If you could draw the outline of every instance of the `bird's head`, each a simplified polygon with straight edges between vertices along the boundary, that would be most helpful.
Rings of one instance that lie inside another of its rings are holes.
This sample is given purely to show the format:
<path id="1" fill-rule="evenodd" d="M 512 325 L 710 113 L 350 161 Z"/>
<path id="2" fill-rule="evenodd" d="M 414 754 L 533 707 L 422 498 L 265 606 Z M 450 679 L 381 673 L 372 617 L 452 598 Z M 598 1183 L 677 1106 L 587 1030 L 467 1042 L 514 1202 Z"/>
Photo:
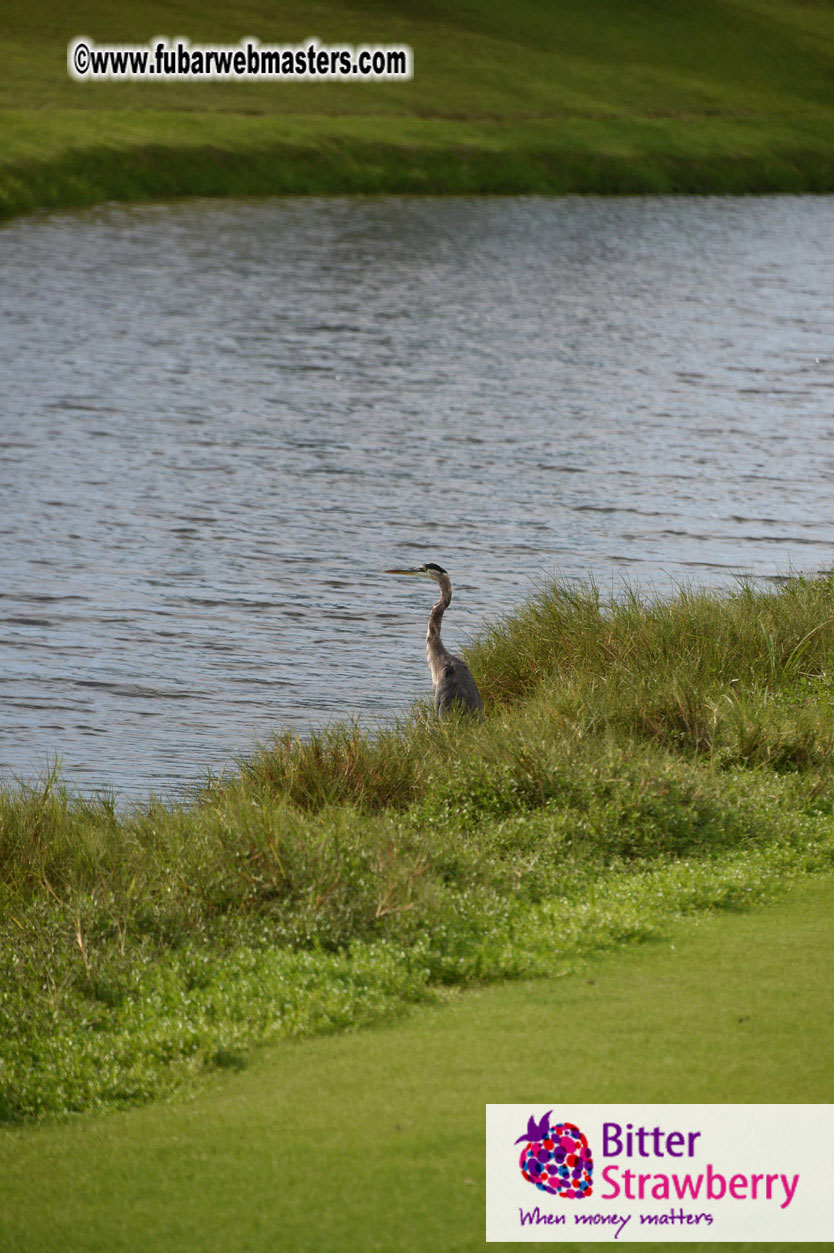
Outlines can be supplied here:
<path id="1" fill-rule="evenodd" d="M 444 579 L 448 584 L 448 575 L 445 569 L 434 563 L 426 563 L 419 567 L 403 569 L 402 568 L 385 570 L 384 573 L 412 576 L 432 580 L 442 587 Z"/>

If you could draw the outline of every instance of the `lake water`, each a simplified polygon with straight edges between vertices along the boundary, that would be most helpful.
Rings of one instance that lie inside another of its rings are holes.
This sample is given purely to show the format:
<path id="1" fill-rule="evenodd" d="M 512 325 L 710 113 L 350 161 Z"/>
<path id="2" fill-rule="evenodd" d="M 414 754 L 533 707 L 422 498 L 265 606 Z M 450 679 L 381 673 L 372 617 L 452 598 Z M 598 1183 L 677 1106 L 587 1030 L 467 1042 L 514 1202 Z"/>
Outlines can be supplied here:
<path id="1" fill-rule="evenodd" d="M 34 779 L 58 756 L 66 781 L 85 791 L 111 787 L 122 798 L 178 794 L 284 725 L 304 730 L 355 715 L 368 724 L 389 721 L 429 688 L 423 635 L 433 587 L 381 575 L 384 566 L 434 560 L 450 569 L 455 591 L 443 638 L 456 648 L 547 576 L 594 577 L 606 591 L 630 582 L 661 595 L 680 582 L 716 584 L 831 568 L 834 540 L 834 197 L 682 198 L 292 199 L 104 209 L 16 221 L 0 229 L 0 775 Z"/>

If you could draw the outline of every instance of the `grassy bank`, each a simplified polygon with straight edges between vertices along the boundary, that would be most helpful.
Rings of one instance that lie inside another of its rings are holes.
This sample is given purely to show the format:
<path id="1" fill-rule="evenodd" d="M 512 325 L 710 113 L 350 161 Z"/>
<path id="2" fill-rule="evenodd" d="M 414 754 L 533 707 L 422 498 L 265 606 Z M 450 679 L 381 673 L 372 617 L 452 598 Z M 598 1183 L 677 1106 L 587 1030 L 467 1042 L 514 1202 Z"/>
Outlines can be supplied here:
<path id="1" fill-rule="evenodd" d="M 355 7 L 326 1 L 312 11 L 298 0 L 275 6 L 262 0 L 213 12 L 188 0 L 127 6 L 71 0 L 57 10 L 45 0 L 9 0 L 0 34 L 0 213 L 8 216 L 37 208 L 178 196 L 292 192 L 711 192 L 834 191 L 834 104 L 830 87 L 834 53 L 834 10 L 807 0 L 693 0 L 673 6 L 659 0 L 626 6 L 607 0 L 569 0 L 550 6 L 526 0 L 509 7 L 492 0 L 424 5 L 409 13 L 385 1 Z M 185 35 L 195 42 L 233 43 L 251 34 L 265 43 L 297 43 L 315 35 L 328 44 L 409 43 L 415 51 L 415 77 L 403 83 L 75 83 L 66 76 L 66 43 L 81 33 L 100 43 L 143 43 L 159 35 Z"/>
<path id="2" fill-rule="evenodd" d="M 778 905 L 741 915 L 717 915 L 671 929 L 669 941 L 598 959 L 575 976 L 498 985 L 378 1029 L 271 1049 L 256 1056 L 245 1073 L 208 1078 L 191 1100 L 57 1125 L 0 1131 L 0 1173 L 4 1182 L 0 1242 L 5 1250 L 34 1253 L 61 1245 L 82 1253 L 294 1248 L 306 1252 L 482 1250 L 484 1217 L 483 1134 L 485 1101 L 576 1102 L 769 1102 L 818 1102 L 832 1099 L 830 986 L 834 909 L 834 878 L 828 876 L 792 889 Z M 752 1251 L 796 1246 L 775 1244 L 739 1245 Z M 680 1245 L 636 1244 L 632 1249 L 676 1249 Z M 581 1060 L 565 1075 L 569 1050 Z M 329 1131 L 334 1151 L 321 1152 Z M 562 1248 L 588 1251 L 588 1245 L 561 1244 Z"/>
<path id="3" fill-rule="evenodd" d="M 607 606 L 590 590 L 549 588 L 512 618 L 493 627 L 470 655 L 489 714 L 482 724 L 436 723 L 418 712 L 399 728 L 372 736 L 345 725 L 311 739 L 279 738 L 232 778 L 209 788 L 189 807 L 150 805 L 122 815 L 107 801 L 86 802 L 67 796 L 56 783 L 0 797 L 0 1068 L 3 1116 L 8 1122 L 108 1104 L 144 1101 L 211 1067 L 242 1067 L 253 1044 L 365 1023 L 466 984 L 569 970 L 591 953 L 655 936 L 682 914 L 759 899 L 799 872 L 828 868 L 834 852 L 831 668 L 834 663 L 834 581 L 799 579 L 774 592 L 742 591 L 732 597 L 683 593 L 669 603 L 647 606 L 634 597 Z"/>

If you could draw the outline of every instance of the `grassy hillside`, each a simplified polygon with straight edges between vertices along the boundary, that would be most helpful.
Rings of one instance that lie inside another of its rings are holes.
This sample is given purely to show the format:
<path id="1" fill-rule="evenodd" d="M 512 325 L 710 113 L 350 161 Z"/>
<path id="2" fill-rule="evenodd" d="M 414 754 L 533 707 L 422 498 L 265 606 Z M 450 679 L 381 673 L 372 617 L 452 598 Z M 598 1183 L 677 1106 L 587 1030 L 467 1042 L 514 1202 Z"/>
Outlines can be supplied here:
<path id="1" fill-rule="evenodd" d="M 438 722 L 419 711 L 398 729 L 371 735 L 345 725 L 303 742 L 287 734 L 265 749 L 233 779 L 218 781 L 187 808 L 154 804 L 120 815 L 109 802 L 73 800 L 54 783 L 0 798 L 0 1114 L 10 1122 L 105 1105 L 142 1102 L 206 1069 L 243 1066 L 252 1045 L 364 1023 L 470 983 L 567 972 L 590 954 L 651 938 L 683 914 L 759 900 L 796 874 L 830 868 L 834 859 L 834 579 L 797 580 L 772 593 L 745 589 L 732 597 L 683 593 L 670 603 L 644 605 L 635 598 L 604 605 L 593 591 L 555 587 L 490 631 L 469 657 L 487 706 L 485 722 Z"/>
<path id="2" fill-rule="evenodd" d="M 107 198 L 141 199 L 186 194 L 370 191 L 741 191 L 834 189 L 834 8 L 811 0 L 688 0 L 672 6 L 664 0 L 564 0 L 547 6 L 539 1 L 443 0 L 409 7 L 383 0 L 365 4 L 252 1 L 217 8 L 187 0 L 121 5 L 114 0 L 70 0 L 58 7 L 44 0 L 7 0 L 0 32 L 0 211 L 8 215 L 43 205 L 84 204 Z M 101 43 L 142 42 L 162 34 L 218 44 L 254 34 L 264 43 L 294 43 L 315 35 L 326 43 L 407 42 L 414 48 L 415 78 L 405 83 L 75 83 L 66 74 L 66 43 L 81 33 Z"/>

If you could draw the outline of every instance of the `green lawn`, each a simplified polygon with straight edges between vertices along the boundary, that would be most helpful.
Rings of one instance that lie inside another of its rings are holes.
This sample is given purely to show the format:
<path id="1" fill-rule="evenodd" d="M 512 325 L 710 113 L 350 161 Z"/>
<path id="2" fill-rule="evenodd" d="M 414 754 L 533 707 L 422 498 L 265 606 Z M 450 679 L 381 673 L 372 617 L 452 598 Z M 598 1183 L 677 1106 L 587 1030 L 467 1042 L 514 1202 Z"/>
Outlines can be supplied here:
<path id="1" fill-rule="evenodd" d="M 190 1098 L 152 1107 L 0 1133 L 0 1249 L 35 1253 L 60 1248 L 101 1253 L 206 1250 L 388 1251 L 475 1250 L 482 1247 L 484 1222 L 483 1131 L 485 1102 L 624 1102 L 824 1102 L 834 1100 L 834 1012 L 830 993 L 834 971 L 834 877 L 806 878 L 779 903 L 747 913 L 711 915 L 680 925 L 664 940 L 590 962 L 573 976 L 491 987 L 459 996 L 446 1005 L 417 1009 L 390 1026 L 280 1046 L 256 1054 L 247 1070 L 207 1078 Z M 540 1046 L 567 1017 L 582 1061 L 568 1084 Z"/>
<path id="2" fill-rule="evenodd" d="M 611 0 L 521 0 L 510 6 L 494 0 L 442 0 L 409 7 L 383 0 L 363 5 L 257 0 L 221 7 L 176 0 L 119 5 L 113 0 L 70 0 L 58 7 L 44 0 L 6 0 L 0 34 L 0 212 L 11 214 L 39 207 L 192 194 L 369 191 L 457 192 L 834 190 L 834 8 L 808 0 L 645 0 L 627 5 Z M 296 43 L 314 34 L 326 43 L 407 42 L 415 51 L 415 77 L 404 83 L 75 83 L 66 74 L 66 43 L 82 33 L 99 43 L 144 42 L 161 34 L 227 44 L 251 35 L 266 43 Z"/>

